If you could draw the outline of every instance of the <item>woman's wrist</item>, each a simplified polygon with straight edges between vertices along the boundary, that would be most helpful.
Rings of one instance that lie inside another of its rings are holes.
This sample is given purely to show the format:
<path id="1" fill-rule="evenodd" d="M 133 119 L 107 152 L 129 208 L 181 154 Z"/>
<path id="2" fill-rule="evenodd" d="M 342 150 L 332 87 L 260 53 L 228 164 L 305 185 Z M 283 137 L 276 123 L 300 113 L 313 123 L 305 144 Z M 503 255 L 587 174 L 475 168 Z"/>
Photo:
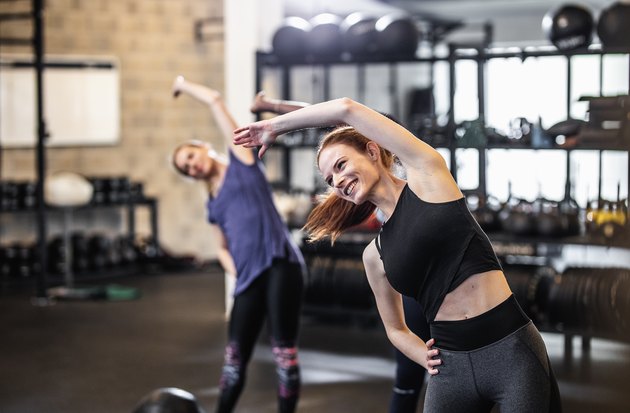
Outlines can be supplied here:
<path id="1" fill-rule="evenodd" d="M 208 103 L 211 107 L 212 106 L 219 102 L 221 98 L 221 94 L 217 91 L 213 89 L 210 89 L 209 97 L 208 99 Z"/>

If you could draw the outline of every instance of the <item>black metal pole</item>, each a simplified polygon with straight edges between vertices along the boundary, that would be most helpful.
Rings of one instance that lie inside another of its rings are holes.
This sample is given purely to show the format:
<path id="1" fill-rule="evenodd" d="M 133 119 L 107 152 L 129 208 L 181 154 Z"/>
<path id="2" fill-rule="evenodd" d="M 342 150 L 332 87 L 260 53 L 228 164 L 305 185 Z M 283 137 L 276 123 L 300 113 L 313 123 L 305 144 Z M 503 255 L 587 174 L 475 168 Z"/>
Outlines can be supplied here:
<path id="1" fill-rule="evenodd" d="M 331 66 L 327 64 L 323 64 L 323 76 L 322 93 L 322 97 L 323 101 L 327 101 L 330 100 L 331 93 Z"/>
<path id="2" fill-rule="evenodd" d="M 485 117 L 485 60 L 484 60 L 486 44 L 478 50 L 480 58 L 477 62 L 478 110 L 478 118 L 484 128 L 486 124 Z M 487 197 L 486 172 L 486 148 L 484 147 L 477 148 L 478 154 L 478 195 L 482 198 L 481 202 L 485 203 Z"/>
<path id="3" fill-rule="evenodd" d="M 456 152 L 457 144 L 455 140 L 455 99 L 456 77 L 456 72 L 455 68 L 456 60 L 455 53 L 456 47 L 452 45 L 449 45 L 449 57 L 448 61 L 449 65 L 449 111 L 447 131 L 448 146 L 450 150 L 450 170 L 453 177 L 457 182 L 457 163 Z"/>
<path id="4" fill-rule="evenodd" d="M 255 81 L 255 93 L 261 92 L 262 88 L 262 73 L 261 54 L 260 52 L 256 52 L 256 58 Z M 256 120 L 258 121 L 262 119 L 261 113 L 257 113 L 255 116 Z"/>
<path id="5" fill-rule="evenodd" d="M 291 89 L 291 85 L 290 72 L 291 68 L 290 65 L 283 64 L 281 67 L 281 98 L 284 100 L 290 100 L 292 92 Z"/>
<path id="6" fill-rule="evenodd" d="M 358 91 L 357 95 L 359 102 L 365 104 L 366 92 L 366 68 L 364 64 L 357 64 L 357 87 Z"/>
<path id="7" fill-rule="evenodd" d="M 391 114 L 397 119 L 403 121 L 400 112 L 398 101 L 398 76 L 397 65 L 394 63 L 389 63 L 389 82 L 388 89 L 390 100 L 391 110 Z"/>
<path id="8" fill-rule="evenodd" d="M 44 145 L 47 134 L 44 118 L 43 86 L 43 75 L 44 65 L 43 61 L 44 49 L 43 6 L 43 0 L 33 0 L 32 5 L 32 9 L 34 24 L 34 34 L 33 38 L 34 56 L 34 62 L 36 81 L 36 103 L 37 137 L 36 155 L 37 179 L 36 191 L 37 195 L 37 215 L 38 245 L 40 268 L 36 286 L 36 298 L 41 299 L 47 297 L 47 259 L 46 240 L 47 236 L 46 219 L 46 209 L 44 198 L 45 173 L 46 169 L 45 149 Z"/>
<path id="9" fill-rule="evenodd" d="M 280 95 L 283 100 L 292 100 L 291 73 L 292 67 L 288 64 L 283 64 L 281 72 L 281 93 Z M 291 172 L 291 163 L 290 159 L 291 153 L 290 149 L 286 147 L 283 147 L 282 154 L 282 168 L 284 180 L 284 184 L 287 190 L 290 186 Z"/>

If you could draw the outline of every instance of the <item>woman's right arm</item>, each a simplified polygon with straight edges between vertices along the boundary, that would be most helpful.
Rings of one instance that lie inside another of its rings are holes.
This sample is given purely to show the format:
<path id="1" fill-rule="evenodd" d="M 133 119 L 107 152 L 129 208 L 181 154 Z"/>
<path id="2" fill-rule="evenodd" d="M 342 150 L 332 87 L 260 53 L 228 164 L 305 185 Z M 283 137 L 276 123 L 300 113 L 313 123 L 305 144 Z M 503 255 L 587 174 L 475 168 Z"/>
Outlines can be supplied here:
<path id="1" fill-rule="evenodd" d="M 363 255 L 363 260 L 368 281 L 375 297 L 378 311 L 386 330 L 387 336 L 394 346 L 409 358 L 425 368 L 429 374 L 434 375 L 438 373 L 437 366 L 441 364 L 441 359 L 432 359 L 440 354 L 438 350 L 432 348 L 435 340 L 431 339 L 425 343 L 407 327 L 404 318 L 401 295 L 392 288 L 386 277 L 382 262 L 373 240 L 365 249 Z"/>
<path id="2" fill-rule="evenodd" d="M 250 107 L 250 111 L 255 114 L 263 112 L 270 112 L 276 114 L 284 114 L 309 106 L 309 104 L 304 102 L 285 100 L 267 97 L 264 91 L 257 93 Z"/>

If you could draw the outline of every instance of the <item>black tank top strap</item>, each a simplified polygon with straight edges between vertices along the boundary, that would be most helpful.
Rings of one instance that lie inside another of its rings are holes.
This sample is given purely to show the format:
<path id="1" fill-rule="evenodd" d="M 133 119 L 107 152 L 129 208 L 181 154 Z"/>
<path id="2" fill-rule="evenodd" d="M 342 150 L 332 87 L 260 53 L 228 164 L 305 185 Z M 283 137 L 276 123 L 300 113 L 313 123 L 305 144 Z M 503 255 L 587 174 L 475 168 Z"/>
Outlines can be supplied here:
<path id="1" fill-rule="evenodd" d="M 375 245 L 379 254 L 379 256 L 381 259 L 382 261 L 382 255 L 380 241 L 380 231 L 379 233 L 375 239 Z"/>

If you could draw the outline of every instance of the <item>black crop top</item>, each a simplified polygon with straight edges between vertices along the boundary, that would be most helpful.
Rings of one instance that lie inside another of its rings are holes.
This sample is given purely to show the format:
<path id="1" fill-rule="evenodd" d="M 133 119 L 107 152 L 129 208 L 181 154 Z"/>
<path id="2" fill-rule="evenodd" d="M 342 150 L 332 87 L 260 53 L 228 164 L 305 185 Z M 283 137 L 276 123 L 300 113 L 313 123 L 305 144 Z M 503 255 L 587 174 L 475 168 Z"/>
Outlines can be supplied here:
<path id="1" fill-rule="evenodd" d="M 388 279 L 393 288 L 402 294 L 414 298 L 421 304 L 428 322 L 434 319 L 445 296 L 472 275 L 492 270 L 502 270 L 501 266 L 489 240 L 470 212 L 464 198 L 442 203 L 431 203 L 421 200 L 406 184 L 391 217 L 383 226 L 376 243 Z"/>

